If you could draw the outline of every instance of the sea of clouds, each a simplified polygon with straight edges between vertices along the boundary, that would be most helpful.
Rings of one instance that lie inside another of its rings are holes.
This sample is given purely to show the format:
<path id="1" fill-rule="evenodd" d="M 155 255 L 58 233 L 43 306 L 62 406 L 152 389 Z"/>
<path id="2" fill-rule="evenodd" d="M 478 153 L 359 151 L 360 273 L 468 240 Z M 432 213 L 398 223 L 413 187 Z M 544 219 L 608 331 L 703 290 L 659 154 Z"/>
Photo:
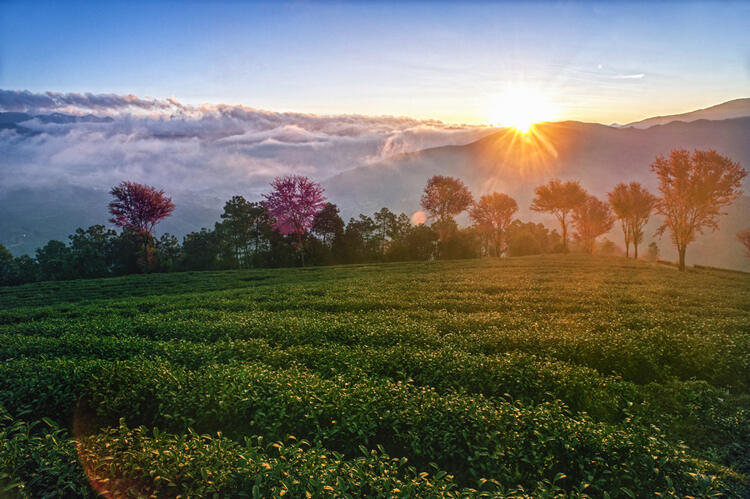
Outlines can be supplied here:
<path id="1" fill-rule="evenodd" d="M 25 134 L 13 129 L 0 130 L 0 155 L 3 159 L 0 175 L 0 192 L 20 188 L 52 187 L 65 185 L 104 190 L 125 179 L 152 184 L 173 193 L 223 201 L 237 193 L 256 200 L 275 176 L 294 173 L 322 180 L 342 171 L 397 155 L 439 146 L 469 143 L 491 132 L 491 128 L 389 116 L 325 115 L 266 111 L 238 105 L 221 104 L 185 105 L 174 99 L 142 98 L 130 95 L 65 93 L 0 90 L 0 112 L 23 112 L 37 117 L 58 113 L 78 117 L 76 122 L 59 123 L 37 118 L 17 123 L 26 129 Z M 112 118 L 107 121 L 95 121 L 88 115 Z"/>

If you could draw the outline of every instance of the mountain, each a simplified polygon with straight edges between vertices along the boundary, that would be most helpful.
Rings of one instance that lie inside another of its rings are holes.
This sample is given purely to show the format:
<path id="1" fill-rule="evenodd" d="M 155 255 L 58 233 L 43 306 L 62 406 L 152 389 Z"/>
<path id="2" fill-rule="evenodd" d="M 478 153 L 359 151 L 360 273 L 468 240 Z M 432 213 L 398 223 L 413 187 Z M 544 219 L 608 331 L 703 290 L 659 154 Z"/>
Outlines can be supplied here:
<path id="1" fill-rule="evenodd" d="M 713 120 L 720 120 L 744 117 L 750 117 L 750 98 L 740 98 L 706 108 L 679 114 L 653 117 L 624 125 L 625 127 L 646 128 L 656 125 L 668 124 L 675 121 L 690 122 L 702 119 Z"/>
<path id="2" fill-rule="evenodd" d="M 507 129 L 464 146 L 446 146 L 392 158 L 380 163 L 343 172 L 327 180 L 324 185 L 328 194 L 341 208 L 343 213 L 370 213 L 382 206 L 411 214 L 419 209 L 419 199 L 428 177 L 437 174 L 460 177 L 477 197 L 485 193 L 496 191 L 507 193 L 518 201 L 520 218 L 542 222 L 551 227 L 557 226 L 555 220 L 529 210 L 535 187 L 555 177 L 567 180 L 579 180 L 590 193 L 602 198 L 618 183 L 637 181 L 656 193 L 657 179 L 648 167 L 658 154 L 667 154 L 674 148 L 713 148 L 750 168 L 750 117 L 718 121 L 700 120 L 689 123 L 675 122 L 646 129 L 610 127 L 598 124 L 575 122 L 544 123 L 536 126 L 530 134 L 524 136 Z M 744 196 L 727 210 L 729 214 L 721 219 L 721 232 L 701 237 L 688 251 L 688 261 L 693 263 L 750 270 L 750 260 L 743 256 L 741 246 L 736 240 L 736 232 L 750 225 L 750 197 Z M 673 258 L 668 237 L 657 241 L 664 257 Z M 616 229 L 607 237 L 619 243 L 623 237 Z M 656 218 L 646 232 L 651 235 L 657 226 Z M 746 179 L 744 187 L 746 192 L 750 191 L 750 182 Z"/>
<path id="3" fill-rule="evenodd" d="M 179 209 L 159 226 L 159 232 L 167 231 L 180 236 L 203 227 L 212 227 L 225 201 L 235 193 L 256 201 L 274 175 L 296 171 L 322 180 L 329 199 L 340 207 L 344 219 L 363 213 L 370 214 L 384 206 L 411 214 L 419 209 L 419 199 L 427 179 L 436 173 L 463 178 L 476 197 L 493 191 L 506 192 L 518 201 L 520 219 L 538 221 L 555 228 L 556 220 L 528 210 L 535 187 L 554 177 L 580 181 L 587 190 L 601 199 L 619 182 L 639 181 L 654 193 L 658 182 L 648 166 L 658 154 L 668 154 L 672 148 L 713 148 L 750 168 L 750 117 L 716 120 L 675 121 L 646 128 L 610 126 L 570 121 L 538 124 L 528 136 L 506 129 L 460 142 L 432 142 L 464 144 L 429 148 L 421 141 L 418 152 L 388 156 L 397 146 L 410 135 L 398 135 L 381 147 L 374 141 L 359 143 L 353 134 L 332 141 L 317 131 L 306 144 L 281 142 L 274 134 L 273 140 L 234 143 L 234 136 L 215 138 L 218 119 L 195 122 L 180 120 L 156 120 L 145 127 L 128 119 L 109 123 L 107 117 L 0 113 L 0 126 L 17 130 L 0 130 L 0 174 L 6 175 L 0 183 L 0 242 L 17 255 L 31 253 L 50 239 L 65 240 L 76 228 L 107 222 L 108 189 L 119 178 L 133 178 L 167 188 Z M 727 209 L 718 233 L 701 236 L 688 250 L 688 263 L 749 270 L 750 263 L 736 239 L 736 232 L 750 226 L 750 197 L 746 195 Z M 667 236 L 657 240 L 664 258 L 676 258 Z M 182 129 L 203 133 L 206 137 L 173 138 Z M 659 223 L 655 218 L 647 229 L 647 245 Z M 622 235 L 615 229 L 607 237 L 621 245 Z M 235 128 L 222 125 L 225 134 L 235 134 Z M 314 164 L 335 165 L 327 169 L 313 169 Z M 745 180 L 745 191 L 750 193 L 750 180 Z M 93 140 L 77 141 L 81 134 Z"/>

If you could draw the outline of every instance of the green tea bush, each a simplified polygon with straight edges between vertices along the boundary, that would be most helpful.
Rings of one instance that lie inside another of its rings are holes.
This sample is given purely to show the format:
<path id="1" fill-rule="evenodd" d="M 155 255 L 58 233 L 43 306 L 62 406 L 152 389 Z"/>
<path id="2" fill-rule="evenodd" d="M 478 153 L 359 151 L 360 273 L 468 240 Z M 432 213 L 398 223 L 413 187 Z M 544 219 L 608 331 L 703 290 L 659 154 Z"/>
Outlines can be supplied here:
<path id="1" fill-rule="evenodd" d="M 750 276 L 706 269 L 682 274 L 648 263 L 612 258 L 560 255 L 474 261 L 129 276 L 124 278 L 34 284 L 0 289 L 0 407 L 6 407 L 0 432 L 0 487 L 33 497 L 95 494 L 77 460 L 77 443 L 88 442 L 87 466 L 101 478 L 96 487 L 158 495 L 286 495 L 523 496 L 545 497 L 585 495 L 622 497 L 740 495 L 748 493 L 750 428 Z M 311 443 L 288 443 L 289 434 Z"/>

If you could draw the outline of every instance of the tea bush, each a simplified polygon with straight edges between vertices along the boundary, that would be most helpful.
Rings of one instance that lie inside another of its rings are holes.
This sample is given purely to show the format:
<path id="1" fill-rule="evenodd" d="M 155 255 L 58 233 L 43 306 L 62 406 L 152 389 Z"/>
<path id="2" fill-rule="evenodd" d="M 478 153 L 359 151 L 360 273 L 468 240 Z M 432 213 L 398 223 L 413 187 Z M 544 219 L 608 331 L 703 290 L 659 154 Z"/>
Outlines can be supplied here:
<path id="1" fill-rule="evenodd" d="M 273 496 L 336 495 L 426 496 L 581 495 L 622 497 L 664 495 L 741 495 L 747 492 L 750 462 L 750 275 L 704 269 L 682 274 L 658 265 L 621 259 L 562 255 L 473 261 L 174 274 L 24 285 L 0 291 L 0 487 L 31 496 L 83 495 L 106 490 L 113 494 Z"/>

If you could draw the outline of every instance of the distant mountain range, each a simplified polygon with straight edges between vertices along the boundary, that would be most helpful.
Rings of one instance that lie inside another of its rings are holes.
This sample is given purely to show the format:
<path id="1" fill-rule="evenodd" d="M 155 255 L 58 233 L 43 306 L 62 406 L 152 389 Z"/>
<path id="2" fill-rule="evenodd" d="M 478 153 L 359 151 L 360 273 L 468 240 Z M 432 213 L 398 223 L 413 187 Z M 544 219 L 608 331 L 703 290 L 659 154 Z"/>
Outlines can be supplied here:
<path id="1" fill-rule="evenodd" d="M 750 117 L 715 121 L 674 122 L 646 129 L 613 127 L 596 124 L 576 122 L 545 123 L 536 126 L 532 134 L 521 136 L 510 130 L 503 130 L 467 145 L 439 147 L 393 158 L 380 163 L 350 170 L 335 176 L 325 182 L 327 192 L 345 212 L 369 213 L 382 206 L 409 213 L 419 209 L 419 197 L 428 178 L 435 174 L 455 176 L 464 180 L 475 195 L 496 191 L 507 193 L 518 201 L 521 219 L 543 222 L 553 228 L 556 224 L 554 219 L 529 211 L 534 187 L 554 177 L 569 180 L 579 180 L 589 192 L 602 198 L 619 182 L 639 181 L 652 191 L 656 191 L 657 179 L 648 167 L 658 154 L 667 154 L 674 148 L 700 149 L 713 148 L 750 168 Z M 688 262 L 750 270 L 750 260 L 744 256 L 736 237 L 737 231 L 750 226 L 750 198 L 746 195 L 727 210 L 729 215 L 722 218 L 722 231 L 703 237 L 689 249 Z M 658 244 L 666 257 L 674 257 L 668 238 L 664 237 Z M 622 238 L 616 229 L 608 236 L 619 244 Z M 647 234 L 652 235 L 657 225 L 653 222 Z M 745 192 L 750 193 L 750 181 L 745 180 Z"/>
<path id="2" fill-rule="evenodd" d="M 414 153 L 394 155 L 379 161 L 369 158 L 340 173 L 323 180 L 328 198 L 339 206 L 345 218 L 363 213 L 370 214 L 384 206 L 411 214 L 419 209 L 419 197 L 428 178 L 436 174 L 456 176 L 464 180 L 476 196 L 493 191 L 508 193 L 518 201 L 520 218 L 556 226 L 554 219 L 529 211 L 534 187 L 555 177 L 580 181 L 589 192 L 602 198 L 619 182 L 639 181 L 652 191 L 656 192 L 656 177 L 648 168 L 658 154 L 667 154 L 674 148 L 712 148 L 750 168 L 750 99 L 739 99 L 716 106 L 680 115 L 652 118 L 621 127 L 571 121 L 538 124 L 529 135 L 520 135 L 505 128 L 468 144 L 427 148 Z M 101 187 L 44 183 L 41 178 L 39 184 L 16 188 L 0 188 L 0 241 L 15 254 L 30 253 L 51 238 L 64 240 L 77 227 L 106 222 L 107 179 Z M 750 180 L 746 180 L 744 196 L 727 209 L 718 233 L 701 236 L 688 250 L 688 262 L 750 271 L 750 260 L 744 256 L 736 237 L 738 231 L 750 226 Z M 108 127 L 113 118 L 88 115 L 0 113 L 0 138 L 5 134 L 8 151 L 18 155 L 18 145 L 25 141 L 32 145 L 47 140 L 45 134 L 73 123 L 83 123 L 82 127 Z M 180 178 L 189 188 L 174 195 L 179 210 L 158 228 L 179 235 L 204 227 L 211 227 L 218 217 L 225 198 L 207 188 L 201 181 Z M 657 241 L 664 258 L 676 258 L 666 235 Z M 158 134 L 173 134 L 169 120 L 159 121 Z M 247 195 L 248 188 L 238 175 L 235 193 Z M 659 220 L 654 219 L 646 230 L 649 243 Z M 621 246 L 622 235 L 615 229 L 608 237 Z M 119 165 L 103 159 L 102 168 L 118 171 Z"/>
<path id="3" fill-rule="evenodd" d="M 0 112 L 0 131 L 5 130 L 13 130 L 20 134 L 27 135 L 35 135 L 40 133 L 21 124 L 33 120 L 37 120 L 44 124 L 97 123 L 109 123 L 115 121 L 111 116 L 99 117 L 92 114 L 82 115 L 72 115 L 60 113 L 56 113 L 35 115 L 19 112 Z"/>
<path id="4" fill-rule="evenodd" d="M 675 121 L 690 122 L 702 119 L 713 120 L 720 120 L 737 118 L 750 116 L 750 98 L 740 98 L 706 108 L 684 113 L 672 115 L 654 117 L 627 124 L 626 127 L 647 128 L 656 125 L 664 125 Z"/>

